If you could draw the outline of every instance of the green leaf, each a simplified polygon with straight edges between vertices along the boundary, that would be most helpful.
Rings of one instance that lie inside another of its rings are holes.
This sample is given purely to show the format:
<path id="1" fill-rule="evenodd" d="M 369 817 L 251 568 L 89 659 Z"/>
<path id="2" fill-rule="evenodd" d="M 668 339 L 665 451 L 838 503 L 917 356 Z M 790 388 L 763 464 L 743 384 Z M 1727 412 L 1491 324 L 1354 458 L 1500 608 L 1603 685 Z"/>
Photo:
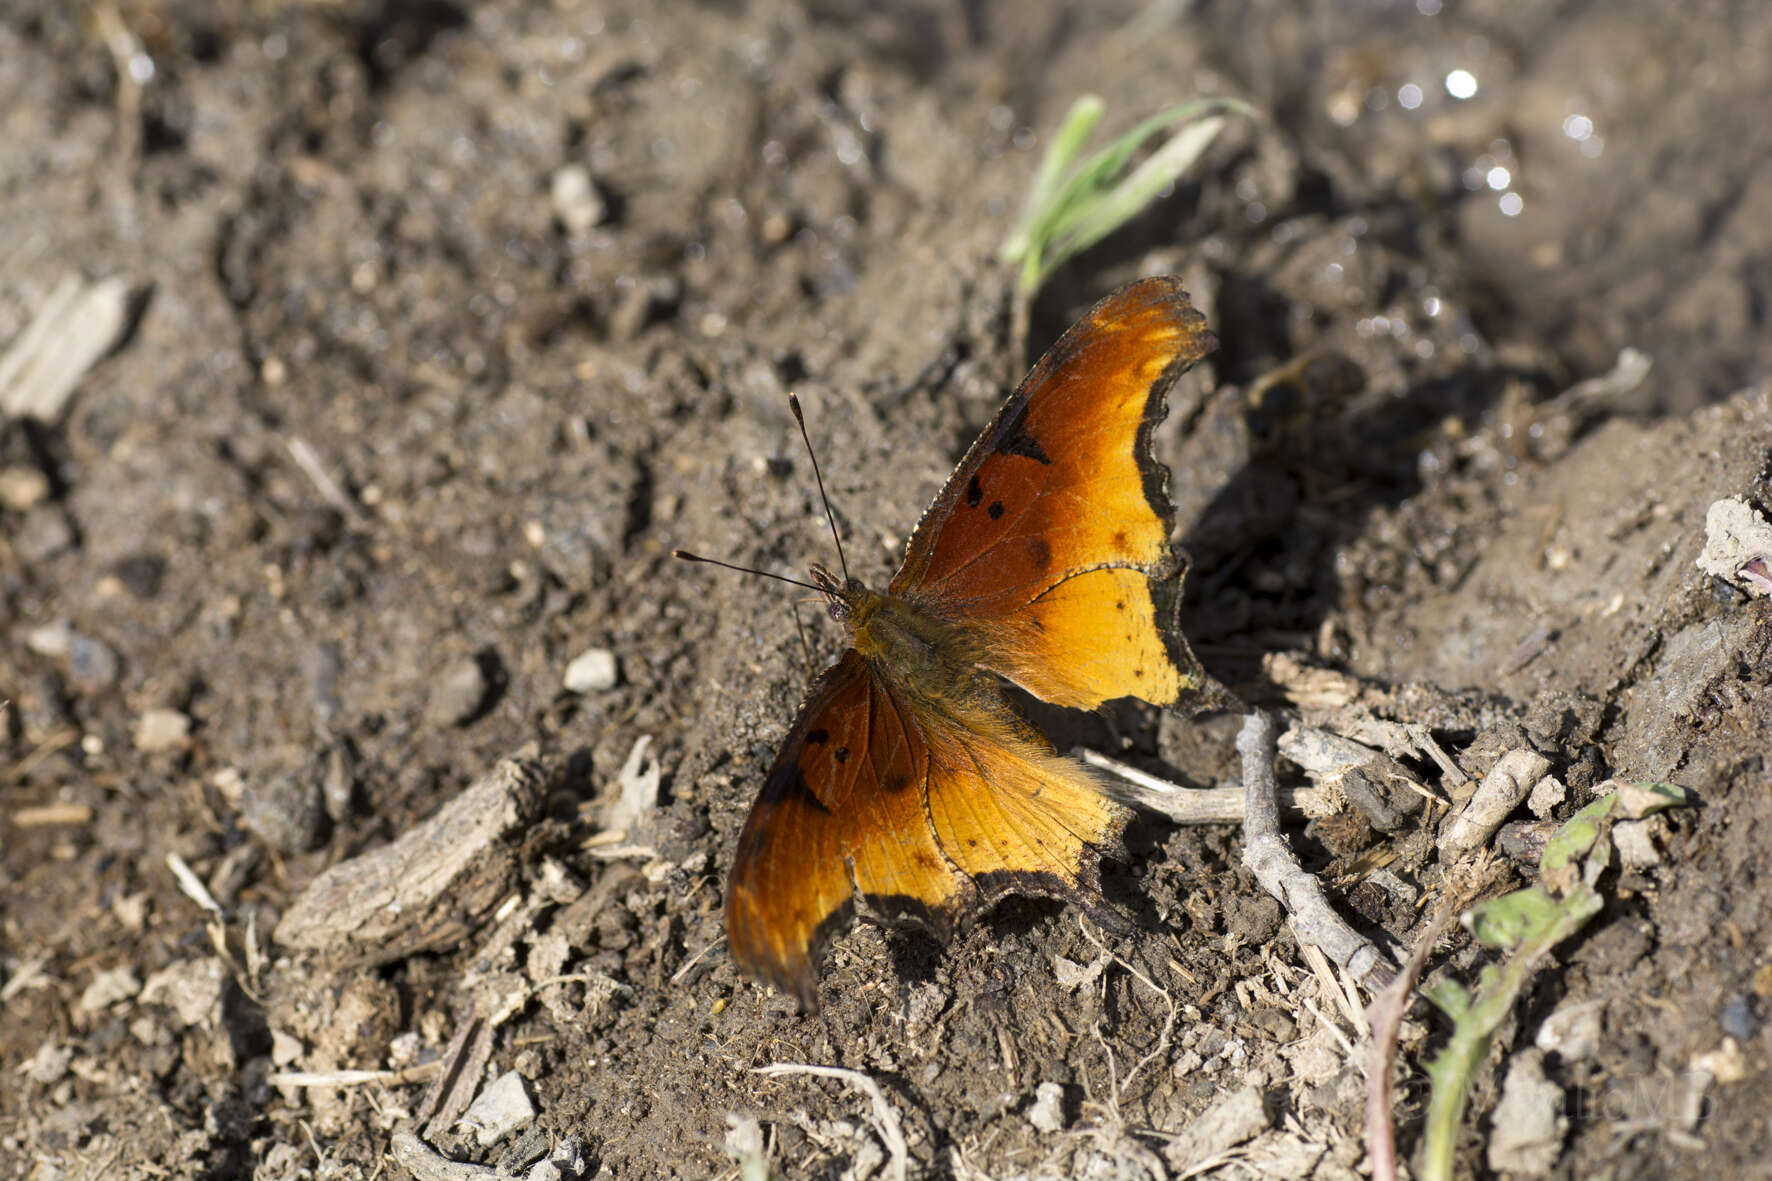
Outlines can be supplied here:
<path id="1" fill-rule="evenodd" d="M 1602 835 L 1602 824 L 1617 803 L 1616 794 L 1609 794 L 1594 801 L 1575 814 L 1548 841 L 1540 860 L 1540 874 L 1554 874 L 1573 864 L 1590 850 Z"/>
<path id="2" fill-rule="evenodd" d="M 1547 929 L 1554 924 L 1561 904 L 1540 887 L 1534 886 L 1480 903 L 1466 915 L 1465 922 L 1474 937 L 1486 946 L 1497 948 L 1516 948 L 1535 931 Z"/>
<path id="3" fill-rule="evenodd" d="M 1594 886 L 1610 855 L 1610 825 L 1615 815 L 1636 819 L 1688 801 L 1687 793 L 1672 784 L 1622 784 L 1581 810 L 1556 832 L 1540 860 L 1540 883 L 1478 905 L 1465 916 L 1467 926 L 1482 944 L 1508 950 L 1506 957 L 1480 971 L 1475 994 L 1450 979 L 1421 991 L 1454 1021 L 1451 1039 L 1427 1068 L 1432 1086 L 1424 1127 L 1419 1177 L 1427 1181 L 1452 1177 L 1457 1138 L 1472 1081 L 1496 1033 L 1519 1000 L 1537 966 L 1557 944 L 1579 931 L 1604 906 L 1605 898 Z"/>
<path id="4" fill-rule="evenodd" d="M 1456 1020 L 1463 1016 L 1469 1008 L 1470 995 L 1467 989 L 1459 982 L 1448 977 L 1422 989 L 1422 995 L 1450 1017 Z"/>
<path id="5" fill-rule="evenodd" d="M 1223 113 L 1253 114 L 1250 107 L 1231 99 L 1203 99 L 1174 106 L 1147 118 L 1091 156 L 1078 162 L 1084 143 L 1103 115 L 1104 107 L 1097 97 L 1086 94 L 1075 101 L 1039 165 L 1023 216 L 999 250 L 1004 261 L 1021 264 L 1020 290 L 1029 297 L 1059 265 L 1123 226 L 1192 166 L 1223 127 Z M 1167 132 L 1168 136 L 1143 163 L 1132 169 L 1132 161 L 1150 140 Z"/>
<path id="6" fill-rule="evenodd" d="M 1617 793 L 1626 818 L 1641 819 L 1668 808 L 1689 805 L 1691 801 L 1690 794 L 1683 788 L 1667 782 L 1631 783 L 1626 782 L 1619 785 Z"/>
<path id="7" fill-rule="evenodd" d="M 1082 95 L 1074 101 L 1052 143 L 1042 158 L 1027 203 L 1027 210 L 1000 250 L 1004 260 L 1013 263 L 1026 257 L 1032 245 L 1032 232 L 1036 227 L 1033 214 L 1050 206 L 1065 169 L 1081 150 L 1084 143 L 1105 112 L 1105 106 L 1096 95 Z"/>

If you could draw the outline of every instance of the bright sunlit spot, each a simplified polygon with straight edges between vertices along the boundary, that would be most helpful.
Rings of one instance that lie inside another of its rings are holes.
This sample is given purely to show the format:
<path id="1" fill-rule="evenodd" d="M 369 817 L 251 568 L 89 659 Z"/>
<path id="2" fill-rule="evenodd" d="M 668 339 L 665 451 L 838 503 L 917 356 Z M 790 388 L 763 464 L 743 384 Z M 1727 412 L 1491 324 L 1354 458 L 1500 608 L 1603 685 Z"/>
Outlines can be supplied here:
<path id="1" fill-rule="evenodd" d="M 1444 84 L 1449 96 L 1462 100 L 1474 97 L 1478 89 L 1477 79 L 1470 71 L 1460 68 L 1447 73 Z"/>

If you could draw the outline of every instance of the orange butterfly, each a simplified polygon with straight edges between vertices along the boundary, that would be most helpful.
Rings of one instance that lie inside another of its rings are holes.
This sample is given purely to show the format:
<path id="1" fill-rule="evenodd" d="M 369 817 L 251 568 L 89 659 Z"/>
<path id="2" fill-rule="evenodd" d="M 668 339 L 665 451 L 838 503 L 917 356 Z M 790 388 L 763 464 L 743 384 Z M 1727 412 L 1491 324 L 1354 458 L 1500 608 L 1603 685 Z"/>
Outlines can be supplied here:
<path id="1" fill-rule="evenodd" d="M 883 594 L 814 564 L 812 580 L 849 633 L 850 647 L 815 682 L 764 784 L 740 838 L 727 890 L 729 949 L 740 968 L 816 1008 L 816 969 L 825 943 L 862 901 L 871 917 L 923 926 L 944 938 L 984 908 L 1011 893 L 1065 898 L 1112 920 L 1096 880 L 1099 851 L 1116 843 L 1129 814 L 1082 764 L 1058 754 L 1014 709 L 996 676 L 1057 705 L 1088 710 L 1123 696 L 1167 706 L 1208 681 L 1172 624 L 1184 562 L 1169 544 L 1173 516 L 1165 468 L 1150 455 L 1150 433 L 1164 416 L 1166 391 L 1178 376 L 1217 345 L 1175 278 L 1156 277 L 1126 285 L 1101 301 L 1042 358 L 960 463 L 910 538 L 905 562 Z"/>

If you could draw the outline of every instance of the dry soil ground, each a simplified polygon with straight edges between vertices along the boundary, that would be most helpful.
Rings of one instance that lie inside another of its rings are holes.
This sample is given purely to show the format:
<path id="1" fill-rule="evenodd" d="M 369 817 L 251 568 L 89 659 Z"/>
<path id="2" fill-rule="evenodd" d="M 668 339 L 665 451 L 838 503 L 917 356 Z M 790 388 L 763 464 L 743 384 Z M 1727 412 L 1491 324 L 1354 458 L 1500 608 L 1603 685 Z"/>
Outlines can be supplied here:
<path id="1" fill-rule="evenodd" d="M 1253 701 L 1283 702 L 1280 657 L 1359 679 L 1368 719 L 1424 725 L 1468 774 L 1523 746 L 1549 757 L 1569 815 L 1609 776 L 1678 781 L 1699 801 L 1660 823 L 1655 863 L 1607 876 L 1608 907 L 1542 969 L 1481 1073 L 1460 1166 L 1607 1177 L 1745 1177 L 1772 1160 L 1767 607 L 1693 567 L 1713 499 L 1768 494 L 1767 306 L 1772 293 L 1772 10 L 1760 4 L 1412 2 L 1009 5 L 300 0 L 11 2 L 0 17 L 0 344 L 18 339 L 64 277 L 122 278 L 138 296 L 129 333 L 49 421 L 0 421 L 0 1137 L 0 1170 L 14 1176 L 376 1176 L 454 1036 L 480 1023 L 470 1085 L 515 1070 L 537 1109 L 524 1145 L 579 1138 L 588 1176 L 730 1176 L 728 1117 L 755 1118 L 775 1163 L 791 1177 L 892 1176 L 894 1143 L 871 1100 L 845 1081 L 753 1073 L 771 1061 L 847 1066 L 876 1080 L 916 1176 L 1180 1176 L 1228 1148 L 1223 1174 L 1352 1176 L 1363 1168 L 1359 1033 L 1240 862 L 1237 830 L 1139 820 L 1106 889 L 1142 926 L 1106 945 L 1062 905 L 1010 901 L 951 946 L 866 926 L 837 942 L 814 1018 L 736 976 L 719 943 L 721 883 L 738 827 L 806 679 L 806 658 L 779 589 L 671 562 L 677 544 L 792 573 L 830 555 L 785 390 L 803 398 L 857 571 L 878 581 L 939 481 L 1030 359 L 1008 352 L 1012 277 L 994 258 L 1049 133 L 1077 94 L 1099 92 L 1115 130 L 1168 103 L 1208 93 L 1251 103 L 1185 185 L 1056 277 L 1033 308 L 1034 350 L 1100 293 L 1142 272 L 1181 273 L 1224 344 L 1184 385 L 1160 440 L 1195 563 L 1184 620 L 1207 666 Z M 320 871 L 392 841 L 530 743 L 542 770 L 532 808 L 478 875 L 497 901 L 451 896 L 420 939 L 302 951 L 271 936 Z M 1333 818 L 1291 831 L 1344 910 L 1376 936 L 1406 945 L 1442 884 L 1421 814 L 1390 834 Z M 1189 721 L 1122 708 L 1104 725 L 1052 718 L 1061 731 L 1154 771 L 1231 783 L 1233 717 Z M 1236 408 L 1264 374 L 1333 349 L 1365 380 L 1276 448 L 1256 449 Z M 1501 1079 L 1521 1070 L 1556 1117 L 1542 1161 L 1493 1157 Z M 642 738 L 661 769 L 661 799 L 619 849 L 589 846 Z M 1402 1148 L 1419 1133 L 1421 1068 L 1446 1030 L 1421 1007 L 1404 1050 Z M 527 1163 L 530 1154 L 447 1130 L 433 1142 L 456 1160 Z M 1654 361 L 1642 383 L 1569 392 L 1631 347 Z M 1233 1145 L 1196 1121 L 1233 1095 L 1258 1101 Z M 345 1069 L 408 1072 L 357 1086 L 303 1087 L 275 1077 Z M 1455 935 L 1429 970 L 1473 980 L 1487 956 Z M 597 648 L 615 671 L 563 689 L 569 663 Z M 175 854 L 216 900 L 209 917 L 168 867 Z M 1436 791 L 1450 782 L 1430 760 L 1403 761 Z M 1535 1047 L 1550 1016 L 1579 1032 Z M 808 619 L 819 660 L 838 636 Z M 1503 856 L 1497 890 L 1529 872 Z"/>

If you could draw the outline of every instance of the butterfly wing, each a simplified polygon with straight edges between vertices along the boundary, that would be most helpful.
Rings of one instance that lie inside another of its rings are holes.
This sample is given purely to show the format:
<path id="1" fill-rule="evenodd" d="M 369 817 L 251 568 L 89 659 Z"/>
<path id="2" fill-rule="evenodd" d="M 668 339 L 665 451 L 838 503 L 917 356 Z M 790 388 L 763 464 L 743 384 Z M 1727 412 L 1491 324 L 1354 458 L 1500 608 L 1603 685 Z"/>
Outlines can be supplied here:
<path id="1" fill-rule="evenodd" d="M 1113 922 L 1095 884 L 1096 849 L 1115 842 L 1128 814 L 1101 793 L 1083 768 L 1054 754 L 1011 711 L 999 692 L 982 683 L 959 715 L 932 714 L 927 706 L 913 706 L 884 671 L 851 649 L 816 682 L 759 795 L 741 836 L 728 884 L 727 925 L 731 952 L 740 969 L 794 995 L 805 1009 L 815 1009 L 817 968 L 825 943 L 854 911 L 858 897 L 873 917 L 925 927 L 944 938 L 988 902 L 1010 893 L 1064 897 Z"/>
<path id="2" fill-rule="evenodd" d="M 914 532 L 890 593 L 967 630 L 987 666 L 1056 705 L 1090 709 L 1124 695 L 1167 705 L 1206 679 L 1172 625 L 1182 561 L 1168 543 L 1173 521 L 1166 469 L 1151 456 L 1150 433 L 1166 414 L 1165 394 L 1178 376 L 1217 345 L 1173 277 L 1154 277 L 1126 285 L 1101 301 L 1047 352 L 967 454 Z"/>
<path id="3" fill-rule="evenodd" d="M 852 913 L 857 892 L 885 909 L 915 915 L 937 930 L 976 900 L 969 884 L 940 852 L 927 819 L 921 791 L 929 756 L 922 735 L 864 659 L 852 648 L 815 683 L 758 796 L 740 838 L 728 885 L 727 922 L 731 953 L 742 970 L 796 996 L 804 1009 L 816 1007 L 816 962 L 831 933 Z"/>

